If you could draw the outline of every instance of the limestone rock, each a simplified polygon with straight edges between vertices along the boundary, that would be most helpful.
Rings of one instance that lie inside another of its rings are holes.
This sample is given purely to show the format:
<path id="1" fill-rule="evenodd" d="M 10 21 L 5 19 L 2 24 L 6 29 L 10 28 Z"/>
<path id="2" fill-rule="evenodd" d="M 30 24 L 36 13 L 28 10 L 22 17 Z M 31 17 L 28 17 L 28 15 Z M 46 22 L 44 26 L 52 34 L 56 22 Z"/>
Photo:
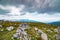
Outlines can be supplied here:
<path id="1" fill-rule="evenodd" d="M 58 34 L 55 34 L 54 37 L 56 40 L 60 40 L 60 38 Z"/>
<path id="2" fill-rule="evenodd" d="M 0 29 L 2 26 L 3 25 L 0 25 Z"/>
<path id="3" fill-rule="evenodd" d="M 21 36 L 17 33 L 12 36 L 15 38 L 19 38 Z"/>
<path id="4" fill-rule="evenodd" d="M 4 31 L 4 29 L 1 29 L 1 31 Z"/>
<path id="5" fill-rule="evenodd" d="M 20 40 L 28 40 L 27 35 L 28 34 L 24 31 L 27 27 L 26 26 L 28 25 L 24 24 L 21 24 L 18 28 L 16 32 L 13 36 L 15 38 L 20 38 Z"/>
<path id="6" fill-rule="evenodd" d="M 60 28 L 56 28 L 55 27 L 54 32 L 60 33 Z"/>
<path id="7" fill-rule="evenodd" d="M 12 26 L 5 28 L 9 31 L 13 30 L 15 28 Z"/>
<path id="8" fill-rule="evenodd" d="M 47 34 L 43 33 L 41 35 L 42 40 L 48 40 Z"/>
<path id="9" fill-rule="evenodd" d="M 37 31 L 39 29 L 35 27 L 34 29 Z"/>
<path id="10" fill-rule="evenodd" d="M 47 31 L 48 33 L 52 33 L 52 32 L 49 28 Z"/>

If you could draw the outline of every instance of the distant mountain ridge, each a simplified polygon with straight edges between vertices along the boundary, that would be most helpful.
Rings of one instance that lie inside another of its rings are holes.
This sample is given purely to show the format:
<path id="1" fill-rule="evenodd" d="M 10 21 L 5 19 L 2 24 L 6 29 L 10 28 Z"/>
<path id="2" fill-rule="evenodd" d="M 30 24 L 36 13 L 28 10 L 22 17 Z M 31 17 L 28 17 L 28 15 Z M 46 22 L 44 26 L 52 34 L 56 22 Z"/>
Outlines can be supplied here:
<path id="1" fill-rule="evenodd" d="M 12 21 L 22 22 L 40 22 L 38 21 L 27 19 L 21 19 L 19 20 L 14 20 Z M 1 21 L 10 21 L 12 20 L 0 20 Z"/>
<path id="2" fill-rule="evenodd" d="M 26 19 L 22 19 L 18 21 L 21 22 L 40 22 L 38 21 Z M 51 24 L 55 25 L 60 26 L 60 21 L 55 21 L 57 22 L 51 22 L 47 24 Z M 42 21 L 42 23 L 43 23 L 43 22 Z"/>
<path id="3" fill-rule="evenodd" d="M 47 23 L 50 24 L 59 25 L 60 27 L 60 21 L 55 22 Z"/>
<path id="4" fill-rule="evenodd" d="M 27 19 L 21 19 L 19 20 L 15 20 L 18 22 L 40 22 L 38 21 Z M 60 26 L 60 21 L 55 21 L 57 22 L 51 22 L 45 24 L 50 24 Z M 43 23 L 45 22 L 41 22 L 39 23 Z M 4 21 L 4 20 L 1 20 L 0 21 Z M 7 21 L 9 20 L 5 20 L 6 21 Z"/>
<path id="5" fill-rule="evenodd" d="M 38 21 L 26 19 L 22 19 L 17 21 L 21 22 L 38 22 Z"/>

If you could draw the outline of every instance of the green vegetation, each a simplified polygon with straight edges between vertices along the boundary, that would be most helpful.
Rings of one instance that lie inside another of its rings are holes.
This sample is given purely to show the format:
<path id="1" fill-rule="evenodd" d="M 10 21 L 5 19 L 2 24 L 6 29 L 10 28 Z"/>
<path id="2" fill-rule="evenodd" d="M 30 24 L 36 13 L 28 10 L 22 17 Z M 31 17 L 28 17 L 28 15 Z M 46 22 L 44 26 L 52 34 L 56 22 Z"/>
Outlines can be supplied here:
<path id="1" fill-rule="evenodd" d="M 51 40 L 57 40 L 53 37 L 56 33 L 57 34 L 60 36 L 60 33 L 54 32 L 54 29 L 58 27 L 60 28 L 60 26 L 50 25 L 51 24 L 40 23 L 34 22 L 36 23 L 30 22 L 26 23 L 29 25 L 29 29 L 27 29 L 25 30 L 29 36 L 31 36 L 32 39 L 30 40 L 42 40 L 40 34 L 39 34 L 34 30 L 34 26 L 35 27 L 41 30 L 48 35 L 48 39 Z M 2 21 L 2 23 L 0 25 L 2 25 L 2 28 L 0 28 L 0 35 L 0 40 L 13 40 L 12 35 L 13 37 L 13 35 L 16 31 L 20 24 L 24 23 L 22 22 L 13 22 L 5 21 L 7 22 Z M 13 26 L 15 28 L 13 30 L 9 31 L 6 30 L 7 26 L 8 28 L 9 26 Z M 49 29 L 53 32 L 47 32 L 47 31 Z M 20 40 L 18 39 L 13 39 L 16 40 Z M 3 28 L 3 31 L 1 31 L 2 30 Z M 16 24 L 16 25 L 15 26 L 15 24 Z"/>

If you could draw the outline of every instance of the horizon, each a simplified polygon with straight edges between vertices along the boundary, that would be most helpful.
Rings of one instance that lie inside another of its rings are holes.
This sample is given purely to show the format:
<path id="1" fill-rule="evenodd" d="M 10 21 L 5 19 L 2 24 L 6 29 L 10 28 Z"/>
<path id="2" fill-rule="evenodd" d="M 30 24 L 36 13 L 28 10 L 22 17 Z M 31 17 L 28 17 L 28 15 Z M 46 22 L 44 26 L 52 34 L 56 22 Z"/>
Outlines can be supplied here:
<path id="1" fill-rule="evenodd" d="M 60 21 L 56 21 L 50 22 L 44 22 L 33 20 L 25 19 L 22 19 L 18 20 L 0 20 L 1 21 L 6 21 L 17 22 L 37 22 L 49 24 L 60 23 Z"/>

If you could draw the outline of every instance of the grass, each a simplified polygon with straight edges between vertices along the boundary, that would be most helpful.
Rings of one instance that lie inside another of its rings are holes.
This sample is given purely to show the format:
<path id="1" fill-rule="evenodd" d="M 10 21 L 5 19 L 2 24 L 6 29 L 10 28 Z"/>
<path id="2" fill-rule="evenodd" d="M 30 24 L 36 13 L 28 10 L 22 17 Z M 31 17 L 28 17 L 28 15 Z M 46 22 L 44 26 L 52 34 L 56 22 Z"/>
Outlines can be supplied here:
<path id="1" fill-rule="evenodd" d="M 45 24 L 45 23 L 37 23 L 36 21 L 34 24 L 33 22 L 29 22 L 29 23 L 27 23 L 29 26 L 30 29 L 27 29 L 25 31 L 27 31 L 27 33 L 28 33 L 29 37 L 31 36 L 32 39 L 31 40 L 42 40 L 40 35 L 34 30 L 34 27 L 36 27 L 44 32 L 48 35 L 48 37 L 50 40 L 55 40 L 55 38 L 53 38 L 53 36 L 54 34 L 58 34 L 60 36 L 60 33 L 56 33 L 56 32 L 54 32 L 54 29 L 57 28 L 58 26 L 55 26 L 55 25 Z M 1 25 L 4 27 L 0 28 L 0 30 L 2 29 L 4 29 L 4 31 L 0 31 L 0 40 L 13 40 L 13 39 L 11 39 L 14 33 L 14 34 L 19 26 L 19 24 L 21 24 L 22 22 L 9 22 L 10 21 L 2 22 L 2 24 Z M 7 31 L 6 28 L 10 26 L 14 26 L 14 30 L 11 31 Z M 52 33 L 49 33 L 46 30 L 50 29 L 51 31 L 53 31 Z M 14 40 L 19 40 L 19 39 L 14 39 Z M 45 30 L 44 28 L 46 28 Z M 10 24 L 10 23 L 12 23 Z M 15 24 L 17 24 L 15 25 Z M 59 27 L 60 28 L 60 26 Z M 12 25 L 11 25 L 12 24 Z"/>

